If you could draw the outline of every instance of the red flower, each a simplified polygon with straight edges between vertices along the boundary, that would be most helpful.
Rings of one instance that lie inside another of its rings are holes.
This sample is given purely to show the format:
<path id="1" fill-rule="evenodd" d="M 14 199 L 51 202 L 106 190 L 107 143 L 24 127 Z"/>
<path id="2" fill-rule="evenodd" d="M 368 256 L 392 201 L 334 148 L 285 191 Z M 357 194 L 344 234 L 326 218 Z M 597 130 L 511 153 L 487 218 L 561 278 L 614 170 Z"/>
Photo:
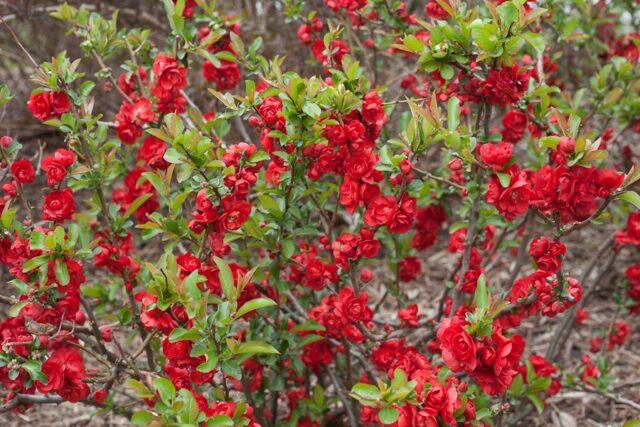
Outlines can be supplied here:
<path id="1" fill-rule="evenodd" d="M 17 182 L 22 183 L 29 183 L 34 181 L 35 177 L 35 171 L 32 165 L 29 160 L 25 159 L 15 160 L 11 165 L 11 171 Z"/>
<path id="2" fill-rule="evenodd" d="M 400 281 L 408 282 L 416 279 L 420 274 L 422 272 L 420 260 L 416 257 L 406 257 L 398 263 L 398 273 Z"/>
<path id="3" fill-rule="evenodd" d="M 61 222 L 70 219 L 75 212 L 76 208 L 73 193 L 71 189 L 67 188 L 63 190 L 55 190 L 48 194 L 45 198 L 43 206 L 43 214 L 42 218 L 45 220 L 51 220 L 57 222 Z"/>
<path id="4" fill-rule="evenodd" d="M 397 210 L 392 219 L 388 225 L 389 232 L 394 233 L 404 233 L 410 230 L 416 214 L 416 200 L 405 195 L 404 195 L 401 200 Z"/>
<path id="5" fill-rule="evenodd" d="M 343 42 L 336 40 L 331 41 L 329 49 L 326 49 L 323 40 L 317 40 L 312 43 L 311 52 L 316 59 L 325 66 L 330 66 L 332 61 L 336 64 L 341 64 L 344 56 L 350 52 L 349 48 Z M 330 56 L 326 56 L 328 52 Z"/>
<path id="6" fill-rule="evenodd" d="M 557 242 L 545 237 L 541 237 L 532 241 L 530 247 L 529 254 L 534 260 L 539 269 L 551 273 L 555 273 L 560 269 L 562 257 L 566 252 L 566 246 L 561 242 Z"/>
<path id="7" fill-rule="evenodd" d="M 366 322 L 370 321 L 373 315 L 371 309 L 366 304 L 368 299 L 367 294 L 361 292 L 359 296 L 356 296 L 352 288 L 343 288 L 340 292 L 335 303 L 335 306 L 339 313 L 347 320 L 351 322 L 360 322 L 358 321 Z"/>
<path id="8" fill-rule="evenodd" d="M 528 125 L 527 114 L 520 110 L 510 110 L 504 115 L 502 122 L 503 131 L 502 132 L 502 137 L 504 141 L 511 143 L 516 143 L 523 137 Z"/>
<path id="9" fill-rule="evenodd" d="M 249 202 L 240 200 L 242 201 L 238 201 L 227 203 L 223 202 L 225 213 L 221 215 L 220 220 L 223 227 L 227 230 L 236 230 L 242 226 L 248 219 L 251 211 L 251 206 Z"/>
<path id="10" fill-rule="evenodd" d="M 61 92 L 41 92 L 31 95 L 31 96 L 28 102 L 28 107 L 31 113 L 39 120 L 44 121 L 54 118 L 58 118 L 63 114 L 71 110 L 71 105 L 68 97 L 65 92 L 59 91 Z"/>
<path id="11" fill-rule="evenodd" d="M 71 151 L 64 149 L 57 149 L 53 156 L 45 156 L 42 161 L 40 166 L 45 172 L 47 179 L 47 184 L 51 187 L 58 185 L 63 180 L 67 173 L 67 168 L 75 162 L 75 154 Z"/>
<path id="12" fill-rule="evenodd" d="M 277 97 L 269 97 L 263 100 L 263 101 L 257 109 L 264 122 L 269 126 L 275 126 L 279 119 L 280 119 L 279 114 L 282 109 L 282 101 Z"/>
<path id="13" fill-rule="evenodd" d="M 512 157 L 513 146 L 506 142 L 501 142 L 497 144 L 488 143 L 480 145 L 479 152 L 481 161 L 491 169 L 495 171 L 499 171 L 502 170 Z"/>
<path id="14" fill-rule="evenodd" d="M 55 392 L 65 400 L 71 402 L 77 402 L 87 397 L 89 393 L 89 388 L 83 381 L 86 375 L 84 369 L 83 360 L 78 350 L 72 347 L 62 347 L 52 353 L 50 357 L 42 364 L 42 372 L 47 376 L 48 380 L 46 384 L 37 383 L 37 387 L 40 392 L 45 393 Z"/>
<path id="15" fill-rule="evenodd" d="M 429 0 L 425 7 L 425 14 L 433 19 L 444 20 L 448 19 L 450 16 L 448 12 L 441 7 L 436 0 Z"/>
<path id="16" fill-rule="evenodd" d="M 364 97 L 362 107 L 362 117 L 365 123 L 381 127 L 385 123 L 387 122 L 387 117 L 382 105 L 382 100 L 377 92 L 369 92 Z"/>
<path id="17" fill-rule="evenodd" d="M 156 78 L 156 95 L 162 98 L 166 97 L 166 95 L 180 90 L 186 87 L 186 78 L 187 70 L 185 67 L 181 67 L 176 59 L 160 54 L 155 58 L 153 66 L 153 71 Z"/>
<path id="18" fill-rule="evenodd" d="M 221 60 L 218 67 L 214 66 L 210 61 L 204 62 L 202 73 L 204 78 L 208 81 L 215 83 L 217 90 L 224 91 L 232 89 L 236 86 L 240 79 L 240 72 L 237 63 L 225 60 Z"/>
<path id="19" fill-rule="evenodd" d="M 443 319 L 438 330 L 437 335 L 444 362 L 453 372 L 461 372 L 459 371 L 472 372 L 477 365 L 476 352 L 476 346 L 473 339 L 466 330 L 464 325 L 458 317 Z"/>
<path id="20" fill-rule="evenodd" d="M 397 209 L 397 200 L 392 196 L 379 195 L 369 203 L 364 218 L 365 224 L 371 227 L 388 224 L 392 219 L 396 213 Z"/>
<path id="21" fill-rule="evenodd" d="M 403 322 L 412 327 L 417 327 L 419 318 L 422 316 L 418 314 L 418 306 L 415 304 L 406 306 L 408 307 L 398 310 L 398 316 Z"/>
<path id="22" fill-rule="evenodd" d="M 508 220 L 512 220 L 526 212 L 529 206 L 529 202 L 531 195 L 531 191 L 526 172 L 518 170 L 517 166 L 511 166 L 508 171 L 510 178 L 509 187 L 503 188 L 497 177 L 492 177 L 489 182 L 486 197 L 487 202 L 494 205 L 501 214 Z"/>
<path id="23" fill-rule="evenodd" d="M 491 70 L 481 88 L 480 92 L 486 99 L 489 104 L 495 104 L 504 107 L 510 105 L 519 101 L 522 97 L 527 88 L 527 85 L 530 77 L 528 72 L 519 72 L 519 66 L 515 65 L 510 67 L 504 67 L 498 70 L 496 69 Z"/>
<path id="24" fill-rule="evenodd" d="M 633 212 L 628 215 L 627 221 L 627 226 L 625 232 L 618 232 L 616 235 L 616 242 L 623 245 L 630 244 L 636 246 L 640 246 L 640 212 Z"/>
<path id="25" fill-rule="evenodd" d="M 149 137 L 145 138 L 138 152 L 137 159 L 138 161 L 142 161 L 151 168 L 163 170 L 167 168 L 170 164 L 164 159 L 164 155 L 167 149 L 166 144 L 161 140 L 150 135 Z"/>
<path id="26" fill-rule="evenodd" d="M 118 113 L 115 118 L 116 124 L 116 131 L 120 140 L 126 144 L 133 144 L 142 134 L 142 125 L 155 120 L 155 114 L 152 109 L 152 105 L 150 101 L 144 97 L 132 103 L 123 102 Z"/>

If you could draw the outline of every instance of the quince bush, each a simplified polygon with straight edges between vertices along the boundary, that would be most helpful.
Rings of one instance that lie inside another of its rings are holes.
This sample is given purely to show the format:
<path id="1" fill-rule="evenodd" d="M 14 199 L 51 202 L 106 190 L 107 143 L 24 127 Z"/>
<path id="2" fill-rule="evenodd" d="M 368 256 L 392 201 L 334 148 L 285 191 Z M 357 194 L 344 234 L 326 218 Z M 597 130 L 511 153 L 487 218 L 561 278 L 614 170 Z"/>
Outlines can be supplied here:
<path id="1" fill-rule="evenodd" d="M 35 68 L 28 108 L 36 119 L 60 131 L 66 145 L 34 161 L 21 154 L 21 144 L 9 135 L 1 138 L 2 178 L 0 261 L 11 278 L 12 294 L 1 299 L 11 307 L 1 324 L 0 382 L 4 391 L 1 411 L 27 411 L 34 405 L 68 401 L 122 414 L 138 425 L 274 426 L 367 425 L 420 426 L 484 426 L 516 423 L 546 409 L 545 398 L 565 387 L 588 390 L 614 400 L 609 351 L 625 344 L 633 330 L 623 319 L 640 312 L 640 264 L 627 266 L 626 279 L 610 284 L 616 296 L 610 324 L 600 325 L 582 359 L 564 364 L 559 352 L 575 326 L 588 321 L 587 300 L 623 251 L 632 260 L 640 243 L 640 218 L 634 148 L 625 142 L 640 130 L 638 1 L 593 2 L 494 0 L 477 5 L 464 1 L 324 0 L 313 8 L 295 0 L 276 2 L 283 22 L 298 22 L 297 36 L 316 75 L 298 75 L 283 56 L 263 57 L 261 40 L 243 37 L 242 20 L 209 0 L 164 0 L 167 40 L 145 28 L 120 29 L 116 18 L 64 4 L 52 13 L 79 41 L 84 57 L 75 60 L 63 52 Z M 555 318 L 544 355 L 530 351 L 539 329 L 527 340 L 519 328 L 524 321 Z M 568 236 L 609 225 L 618 228 L 595 249 L 588 239 L 569 245 Z M 208 86 L 206 107 L 193 102 L 194 81 Z M 105 109 L 105 90 L 120 99 L 117 114 Z M 384 82 L 386 67 L 400 67 L 404 73 Z M 446 270 L 444 280 L 426 282 L 429 271 Z M 100 67 L 92 77 L 81 70 L 88 61 Z M 2 104 L 12 105 L 9 89 L 2 87 Z"/>

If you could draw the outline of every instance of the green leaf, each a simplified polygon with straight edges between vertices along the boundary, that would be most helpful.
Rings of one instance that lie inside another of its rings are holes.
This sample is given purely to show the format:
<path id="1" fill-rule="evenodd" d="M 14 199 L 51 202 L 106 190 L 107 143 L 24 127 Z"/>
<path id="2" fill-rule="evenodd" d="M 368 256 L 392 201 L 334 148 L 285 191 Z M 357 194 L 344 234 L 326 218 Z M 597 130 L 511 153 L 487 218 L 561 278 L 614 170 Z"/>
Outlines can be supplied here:
<path id="1" fill-rule="evenodd" d="M 210 352 L 206 354 L 206 361 L 197 366 L 197 371 L 205 373 L 210 372 L 214 370 L 218 365 L 218 361 L 219 359 L 217 355 L 212 352 L 214 351 L 210 351 Z"/>
<path id="2" fill-rule="evenodd" d="M 424 46 L 423 42 L 414 36 L 412 35 L 408 35 L 410 36 L 405 37 L 403 41 L 403 44 L 411 51 L 416 53 L 420 53 L 422 50 Z"/>
<path id="3" fill-rule="evenodd" d="M 272 346 L 262 341 L 248 341 L 243 343 L 236 349 L 235 353 L 240 354 L 280 354 L 280 352 Z"/>
<path id="4" fill-rule="evenodd" d="M 158 393 L 163 403 L 170 405 L 173 400 L 175 396 L 175 388 L 172 382 L 165 378 L 158 378 L 155 382 L 155 386 Z"/>
<path id="5" fill-rule="evenodd" d="M 634 191 L 626 191 L 618 196 L 620 199 L 632 204 L 633 205 L 637 208 L 640 209 L 640 195 Z"/>
<path id="6" fill-rule="evenodd" d="M 257 298 L 247 302 L 236 312 L 235 317 L 239 318 L 248 313 L 262 308 L 278 305 L 276 302 L 269 298 Z"/>
<path id="7" fill-rule="evenodd" d="M 233 276 L 231 271 L 227 263 L 222 259 L 218 257 L 214 257 L 214 261 L 219 269 L 219 278 L 221 286 L 223 293 L 228 300 L 233 301 L 235 300 L 235 288 Z"/>
<path id="8" fill-rule="evenodd" d="M 474 297 L 474 302 L 479 309 L 486 309 L 488 306 L 489 298 L 489 294 L 486 281 L 486 278 L 484 274 L 479 276 L 477 281 L 477 285 Z"/>
<path id="9" fill-rule="evenodd" d="M 282 245 L 281 252 L 282 250 L 282 255 L 287 259 L 291 258 L 295 250 L 295 245 L 293 241 L 294 240 L 289 239 L 282 241 Z"/>
<path id="10" fill-rule="evenodd" d="M 548 137 L 544 137 L 540 138 L 539 143 L 540 141 L 540 146 L 546 148 L 555 149 L 557 146 L 559 142 L 560 138 L 557 136 L 546 136 Z"/>
<path id="11" fill-rule="evenodd" d="M 511 178 L 511 175 L 507 173 L 503 173 L 500 172 L 496 173 L 496 174 L 502 187 L 505 188 L 509 187 Z"/>
<path id="12" fill-rule="evenodd" d="M 519 15 L 518 7 L 511 2 L 506 2 L 497 7 L 498 14 L 500 18 L 501 23 L 505 29 L 511 26 L 511 24 L 515 22 Z"/>
<path id="13" fill-rule="evenodd" d="M 23 265 L 23 272 L 27 273 L 28 272 L 35 269 L 48 262 L 49 260 L 49 255 L 41 255 L 30 259 L 26 262 Z"/>
<path id="14" fill-rule="evenodd" d="M 455 131 L 459 125 L 460 119 L 460 100 L 456 97 L 451 97 L 448 102 L 447 107 L 447 125 L 449 131 Z"/>
<path id="15" fill-rule="evenodd" d="M 148 426 L 151 422 L 153 418 L 153 416 L 150 412 L 144 411 L 139 411 L 132 415 L 131 422 L 134 424 L 138 426 L 144 427 Z"/>
<path id="16" fill-rule="evenodd" d="M 169 342 L 173 343 L 175 342 L 187 340 L 191 341 L 195 341 L 199 339 L 200 335 L 199 331 L 195 328 L 188 329 L 180 328 L 175 328 L 169 336 Z"/>
<path id="17" fill-rule="evenodd" d="M 61 259 L 57 259 L 54 265 L 54 270 L 55 276 L 59 282 L 62 286 L 66 286 L 70 280 L 70 276 L 68 270 L 67 265 L 65 261 Z"/>
<path id="18" fill-rule="evenodd" d="M 234 426 L 234 422 L 229 416 L 225 415 L 219 415 L 214 417 L 207 420 L 206 427 L 232 427 Z"/>
<path id="19" fill-rule="evenodd" d="M 161 178 L 156 174 L 152 172 L 145 172 L 141 175 L 152 184 L 158 193 L 164 195 L 165 193 L 165 186 Z M 146 194 L 142 196 L 140 197 L 142 197 L 146 195 Z"/>
<path id="20" fill-rule="evenodd" d="M 40 362 L 34 361 L 29 361 L 21 365 L 22 368 L 28 372 L 31 379 L 36 380 L 42 383 L 47 383 L 48 379 L 46 375 L 41 371 L 41 366 Z"/>
<path id="21" fill-rule="evenodd" d="M 302 107 L 302 111 L 306 114 L 311 117 L 316 118 L 320 115 L 322 111 L 318 105 L 314 103 L 310 102 L 306 102 Z"/>
<path id="22" fill-rule="evenodd" d="M 378 412 L 378 416 L 381 422 L 386 425 L 392 424 L 398 419 L 399 415 L 399 411 L 396 409 L 391 407 L 387 407 Z"/>
<path id="23" fill-rule="evenodd" d="M 375 386 L 371 384 L 359 383 L 353 386 L 351 391 L 351 395 L 356 398 L 361 398 L 365 400 L 374 402 L 379 401 L 382 397 L 380 390 Z"/>
<path id="24" fill-rule="evenodd" d="M 8 315 L 11 317 L 17 317 L 21 311 L 30 301 L 27 299 L 25 299 L 11 306 L 8 311 Z"/>
<path id="25" fill-rule="evenodd" d="M 640 427 L 640 419 L 633 419 L 635 420 L 630 420 L 626 422 L 621 426 L 623 427 Z"/>
<path id="26" fill-rule="evenodd" d="M 544 409 L 544 404 L 541 399 L 538 395 L 530 393 L 526 395 L 533 404 L 537 410 L 538 414 L 542 413 Z"/>
<path id="27" fill-rule="evenodd" d="M 531 32 L 527 32 L 523 34 L 524 39 L 531 45 L 536 52 L 540 53 L 544 52 L 545 46 L 545 41 L 543 37 L 539 34 Z"/>

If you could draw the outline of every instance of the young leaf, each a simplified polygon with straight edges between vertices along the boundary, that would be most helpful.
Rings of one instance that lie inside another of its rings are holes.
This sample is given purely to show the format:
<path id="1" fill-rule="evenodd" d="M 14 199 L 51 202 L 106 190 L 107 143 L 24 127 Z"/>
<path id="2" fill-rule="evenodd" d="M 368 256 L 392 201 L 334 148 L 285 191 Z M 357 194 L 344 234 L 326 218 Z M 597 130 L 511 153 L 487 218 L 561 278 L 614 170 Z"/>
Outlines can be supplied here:
<path id="1" fill-rule="evenodd" d="M 280 354 L 280 352 L 272 346 L 262 341 L 248 341 L 241 344 L 236 350 L 236 354 Z"/>
<path id="2" fill-rule="evenodd" d="M 248 313 L 258 309 L 273 306 L 278 304 L 270 298 L 256 298 L 246 303 L 236 312 L 235 317 L 239 318 Z"/>
<path id="3" fill-rule="evenodd" d="M 640 195 L 634 191 L 627 191 L 619 195 L 619 198 L 633 205 L 637 208 L 640 209 Z"/>
<path id="4" fill-rule="evenodd" d="M 378 416 L 381 422 L 386 425 L 392 424 L 398 419 L 399 415 L 399 411 L 396 409 L 391 407 L 387 407 L 378 412 Z"/>
<path id="5" fill-rule="evenodd" d="M 214 257 L 214 261 L 219 269 L 219 278 L 221 285 L 222 290 L 225 297 L 231 301 L 235 301 L 235 294 L 234 289 L 235 289 L 233 276 L 231 271 L 227 263 L 222 259 L 218 257 Z"/>

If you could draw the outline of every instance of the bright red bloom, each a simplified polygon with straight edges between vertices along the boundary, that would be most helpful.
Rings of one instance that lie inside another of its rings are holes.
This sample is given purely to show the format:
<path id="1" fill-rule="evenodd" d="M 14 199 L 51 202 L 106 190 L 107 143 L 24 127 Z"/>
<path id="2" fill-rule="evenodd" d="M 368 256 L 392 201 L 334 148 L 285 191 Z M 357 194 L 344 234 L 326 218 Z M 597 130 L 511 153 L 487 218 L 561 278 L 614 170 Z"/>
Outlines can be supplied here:
<path id="1" fill-rule="evenodd" d="M 513 146 L 506 142 L 501 142 L 497 144 L 488 143 L 480 145 L 479 150 L 480 160 L 491 169 L 495 171 L 499 171 L 502 170 L 512 157 Z"/>
<path id="2" fill-rule="evenodd" d="M 408 282 L 416 279 L 420 274 L 422 270 L 420 259 L 416 257 L 404 257 L 398 264 L 398 274 L 401 281 Z"/>
<path id="3" fill-rule="evenodd" d="M 41 121 L 46 121 L 53 118 L 58 118 L 63 114 L 69 112 L 71 108 L 70 100 L 65 92 L 41 92 L 31 95 L 31 96 L 28 102 L 28 107 L 30 111 L 35 117 Z"/>
<path id="4" fill-rule="evenodd" d="M 566 253 L 566 247 L 562 242 L 554 241 L 546 237 L 541 237 L 531 241 L 529 254 L 534 260 L 539 269 L 553 274 L 557 272 L 560 268 L 562 260 L 562 256 Z"/>
<path id="5" fill-rule="evenodd" d="M 508 220 L 512 220 L 526 212 L 529 206 L 529 201 L 531 197 L 531 191 L 529 181 L 526 172 L 518 170 L 517 166 L 514 165 L 507 170 L 510 176 L 510 183 L 505 189 L 501 184 L 497 177 L 492 177 L 489 181 L 486 196 L 486 201 L 495 206 L 500 213 Z"/>
<path id="6" fill-rule="evenodd" d="M 47 384 L 37 383 L 37 387 L 40 392 L 45 393 L 55 392 L 65 400 L 71 402 L 77 402 L 87 397 L 89 393 L 89 387 L 83 381 L 86 375 L 84 369 L 83 360 L 78 350 L 73 347 L 62 347 L 53 352 L 49 358 L 42 365 L 42 372 L 48 377 Z"/>
<path id="7" fill-rule="evenodd" d="M 502 131 L 502 137 L 504 141 L 511 143 L 516 143 L 523 137 L 528 125 L 528 119 L 526 113 L 520 110 L 511 110 L 506 112 L 503 118 L 502 123 L 503 130 Z"/>
<path id="8" fill-rule="evenodd" d="M 365 224 L 371 227 L 388 224 L 392 219 L 396 213 L 397 209 L 397 200 L 392 196 L 388 196 L 380 195 L 371 201 L 367 208 L 364 218 Z"/>
<path id="9" fill-rule="evenodd" d="M 437 337 L 445 364 L 454 372 L 461 372 L 459 371 L 471 372 L 475 369 L 477 364 L 476 353 L 476 346 L 473 339 L 466 330 L 465 326 L 458 317 L 443 319 L 437 332 Z"/>
<path id="10" fill-rule="evenodd" d="M 154 91 L 157 96 L 163 98 L 186 87 L 186 79 L 187 69 L 179 65 L 178 61 L 174 58 L 169 57 L 163 54 L 160 54 L 155 58 L 153 66 L 153 72 L 156 78 L 156 86 Z"/>
<path id="11" fill-rule="evenodd" d="M 235 62 L 225 60 L 221 60 L 220 65 L 216 67 L 209 61 L 205 62 L 203 66 L 202 73 L 203 76 L 206 80 L 215 84 L 217 90 L 224 91 L 233 89 L 238 83 L 240 79 L 240 70 Z"/>
<path id="12" fill-rule="evenodd" d="M 29 183 L 34 181 L 35 177 L 35 171 L 30 161 L 26 159 L 15 160 L 11 165 L 11 171 L 17 182 L 22 183 Z"/>
<path id="13" fill-rule="evenodd" d="M 54 190 L 45 196 L 43 207 L 43 214 L 42 218 L 45 220 L 50 220 L 56 222 L 61 222 L 70 219 L 76 210 L 75 202 L 72 190 L 68 188 L 61 190 Z"/>
<path id="14" fill-rule="evenodd" d="M 528 72 L 520 72 L 519 66 L 515 65 L 510 67 L 504 67 L 500 69 L 492 69 L 489 73 L 481 88 L 480 92 L 485 98 L 489 104 L 494 104 L 503 107 L 519 102 L 527 88 L 527 86 L 530 76 Z"/>

